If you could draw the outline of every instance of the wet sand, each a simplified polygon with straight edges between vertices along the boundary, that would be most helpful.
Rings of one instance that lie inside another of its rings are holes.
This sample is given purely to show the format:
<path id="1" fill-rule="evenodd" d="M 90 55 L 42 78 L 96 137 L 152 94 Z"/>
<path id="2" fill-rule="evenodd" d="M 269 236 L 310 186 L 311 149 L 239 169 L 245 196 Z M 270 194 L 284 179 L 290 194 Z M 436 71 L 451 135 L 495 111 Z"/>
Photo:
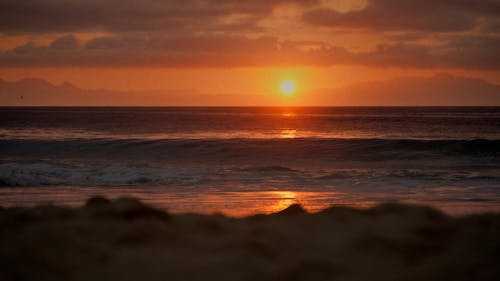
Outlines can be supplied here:
<path id="1" fill-rule="evenodd" d="M 0 209 L 0 280 L 397 280 L 495 280 L 500 274 L 500 214 L 480 214 L 452 217 L 430 207 L 395 204 L 384 204 L 365 209 L 334 206 L 315 213 L 308 213 L 299 205 L 293 205 L 277 213 L 236 218 L 221 215 L 173 214 L 147 206 L 135 199 L 125 198 L 110 201 L 101 197 L 89 199 L 85 207 L 71 207 L 45 206 L 22 208 L 11 207 Z"/>
<path id="2" fill-rule="evenodd" d="M 173 214 L 180 214 L 188 212 L 209 215 L 215 213 L 220 213 L 232 217 L 244 217 L 255 214 L 269 214 L 277 212 L 293 204 L 299 204 L 309 212 L 316 213 L 333 205 L 357 208 L 369 208 L 382 203 L 393 202 L 431 206 L 451 216 L 460 216 L 492 212 L 500 214 L 500 198 L 492 192 L 486 200 L 474 200 L 473 191 L 466 188 L 442 188 L 436 187 L 431 190 L 413 191 L 402 188 L 381 191 L 375 188 L 371 190 L 347 190 L 338 188 L 321 190 L 303 190 L 271 189 L 262 191 L 256 190 L 245 190 L 245 186 L 239 186 L 233 190 L 201 187 L 189 188 L 174 186 L 116 186 L 110 187 L 56 186 L 37 186 L 33 187 L 0 187 L 0 204 L 5 207 L 12 207 L 16 206 L 29 207 L 40 205 L 53 205 L 73 207 L 79 207 L 85 204 L 86 200 L 97 195 L 112 199 L 123 197 L 134 197 L 149 205 Z"/>

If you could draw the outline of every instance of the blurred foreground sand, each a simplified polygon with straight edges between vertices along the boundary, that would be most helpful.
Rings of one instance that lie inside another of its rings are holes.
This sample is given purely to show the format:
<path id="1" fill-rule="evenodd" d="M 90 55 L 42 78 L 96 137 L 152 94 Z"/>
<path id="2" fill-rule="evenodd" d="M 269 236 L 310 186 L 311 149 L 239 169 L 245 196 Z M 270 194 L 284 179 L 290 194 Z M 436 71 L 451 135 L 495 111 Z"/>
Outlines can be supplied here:
<path id="1" fill-rule="evenodd" d="M 319 213 L 309 214 L 298 205 L 294 205 L 274 215 L 259 215 L 238 219 L 215 215 L 199 215 L 195 214 L 171 215 L 147 206 L 132 198 L 124 198 L 111 201 L 97 197 L 89 200 L 86 206 L 78 209 L 52 206 L 29 208 L 0 208 L 0 280 L 245 280 L 496 280 L 500 274 L 500 214 L 487 214 L 462 217 L 450 217 L 428 207 L 387 204 L 364 210 L 341 207 L 332 207 Z"/>

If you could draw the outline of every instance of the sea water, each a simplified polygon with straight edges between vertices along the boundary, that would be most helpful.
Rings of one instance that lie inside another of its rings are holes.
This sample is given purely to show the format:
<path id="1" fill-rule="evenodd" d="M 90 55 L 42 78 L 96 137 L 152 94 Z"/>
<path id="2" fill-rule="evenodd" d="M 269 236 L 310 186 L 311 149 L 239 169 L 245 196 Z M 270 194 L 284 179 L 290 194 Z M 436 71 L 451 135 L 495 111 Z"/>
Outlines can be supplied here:
<path id="1" fill-rule="evenodd" d="M 0 206 L 26 206 L 40 204 L 82 205 L 89 196 L 102 195 L 109 197 L 133 196 L 172 212 L 220 212 L 234 216 L 274 212 L 294 203 L 300 203 L 312 212 L 336 204 L 363 207 L 389 201 L 432 205 L 452 214 L 458 214 L 500 210 L 500 107 L 215 107 L 54 107 L 8 108 L 0 108 Z"/>

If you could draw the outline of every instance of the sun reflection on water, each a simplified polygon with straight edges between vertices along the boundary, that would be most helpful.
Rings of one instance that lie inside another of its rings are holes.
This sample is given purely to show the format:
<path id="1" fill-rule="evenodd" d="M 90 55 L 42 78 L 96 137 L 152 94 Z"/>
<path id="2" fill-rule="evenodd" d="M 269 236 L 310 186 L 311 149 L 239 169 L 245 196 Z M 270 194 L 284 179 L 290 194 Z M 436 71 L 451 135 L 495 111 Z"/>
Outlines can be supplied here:
<path id="1" fill-rule="evenodd" d="M 296 114 L 292 112 L 283 112 L 282 115 L 282 117 L 296 117 Z"/>
<path id="2" fill-rule="evenodd" d="M 272 191 L 274 192 L 270 192 L 271 196 L 276 200 L 269 210 L 266 211 L 270 213 L 271 213 L 280 211 L 284 209 L 293 204 L 298 203 L 297 198 L 297 196 L 295 192 L 287 191 Z"/>
<path id="3" fill-rule="evenodd" d="M 297 131 L 292 129 L 283 129 L 285 130 L 281 130 L 280 134 L 280 138 L 295 138 L 297 137 L 296 134 Z"/>

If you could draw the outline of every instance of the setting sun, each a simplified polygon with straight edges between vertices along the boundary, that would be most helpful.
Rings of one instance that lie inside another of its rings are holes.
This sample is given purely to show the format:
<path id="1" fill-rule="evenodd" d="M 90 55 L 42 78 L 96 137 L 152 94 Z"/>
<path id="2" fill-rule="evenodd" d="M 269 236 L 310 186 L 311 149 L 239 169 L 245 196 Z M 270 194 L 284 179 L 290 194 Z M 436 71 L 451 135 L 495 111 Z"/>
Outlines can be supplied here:
<path id="1" fill-rule="evenodd" d="M 296 85 L 294 81 L 290 80 L 285 80 L 281 82 L 280 86 L 280 90 L 283 94 L 288 95 L 290 95 L 296 92 Z"/>

